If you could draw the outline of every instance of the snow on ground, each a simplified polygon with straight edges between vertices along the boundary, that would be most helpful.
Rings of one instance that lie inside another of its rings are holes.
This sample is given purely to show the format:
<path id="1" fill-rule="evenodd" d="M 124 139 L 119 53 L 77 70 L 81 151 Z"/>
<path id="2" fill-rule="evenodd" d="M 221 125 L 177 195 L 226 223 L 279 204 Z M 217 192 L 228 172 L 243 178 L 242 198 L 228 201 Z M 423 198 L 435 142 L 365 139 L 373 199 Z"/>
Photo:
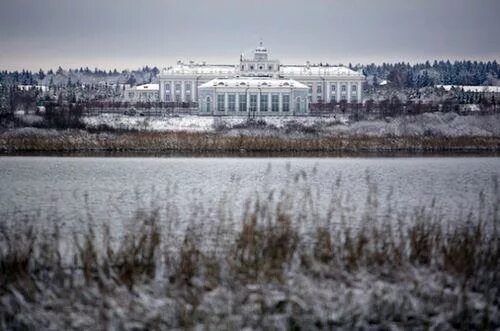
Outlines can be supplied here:
<path id="1" fill-rule="evenodd" d="M 40 116 L 35 114 L 29 113 L 24 112 L 26 111 L 16 111 L 14 114 L 15 118 L 22 122 L 23 123 L 28 126 L 32 126 L 38 124 L 39 124 L 43 121 L 43 117 Z"/>
<path id="2" fill-rule="evenodd" d="M 103 125 L 116 129 L 133 129 L 151 131 L 178 131 L 205 132 L 214 131 L 219 127 L 223 126 L 229 128 L 246 123 L 249 118 L 242 116 L 229 116 L 219 117 L 205 116 L 187 115 L 171 117 L 139 117 L 116 114 L 103 114 L 101 115 L 84 117 L 85 124 L 89 127 L 96 127 Z M 305 126 L 311 126 L 319 124 L 328 125 L 336 123 L 346 123 L 347 119 L 343 117 L 339 118 L 297 117 L 286 117 L 271 116 L 263 118 L 257 118 L 256 121 L 263 120 L 269 126 L 273 126 L 279 129 L 293 122 L 297 122 Z"/>
<path id="3" fill-rule="evenodd" d="M 231 134 L 249 134 L 267 131 L 278 133 L 284 131 L 294 131 L 315 132 L 328 135 L 359 136 L 434 136 L 500 136 L 500 115 L 472 115 L 462 116 L 455 113 L 427 113 L 416 116 L 403 116 L 381 120 L 366 120 L 354 122 L 348 120 L 346 116 L 338 117 L 268 117 L 256 119 L 265 123 L 260 123 L 258 129 L 245 125 L 247 117 L 218 117 L 187 115 L 174 117 L 136 117 L 113 114 L 107 114 L 85 117 L 84 121 L 88 127 L 96 127 L 103 125 L 116 129 L 132 129 L 150 131 L 178 131 L 201 132 L 212 132 L 222 128 L 230 129 Z"/>
<path id="4" fill-rule="evenodd" d="M 357 136 L 358 135 L 375 136 L 375 137 L 384 136 L 444 136 L 448 137 L 465 136 L 500 136 L 500 115 L 478 116 L 471 115 L 467 116 L 461 116 L 455 113 L 428 113 L 416 116 L 405 116 L 387 119 L 388 120 L 361 121 L 343 125 L 333 126 L 330 133 L 336 134 Z"/>
<path id="5" fill-rule="evenodd" d="M 104 125 L 114 129 L 119 129 L 132 130 L 130 129 L 149 131 L 189 131 L 198 132 L 209 131 L 213 129 L 213 118 L 209 117 L 186 116 L 172 117 L 140 117 L 112 114 L 104 114 L 96 116 L 89 116 L 84 118 L 84 123 L 89 127 L 97 127 Z"/>

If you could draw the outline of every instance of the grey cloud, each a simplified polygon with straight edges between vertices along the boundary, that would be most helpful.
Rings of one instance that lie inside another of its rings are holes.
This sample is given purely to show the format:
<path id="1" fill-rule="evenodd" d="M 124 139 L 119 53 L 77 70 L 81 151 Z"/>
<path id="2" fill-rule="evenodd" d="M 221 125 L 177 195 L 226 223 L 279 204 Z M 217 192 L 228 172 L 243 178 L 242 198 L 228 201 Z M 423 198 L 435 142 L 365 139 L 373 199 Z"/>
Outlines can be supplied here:
<path id="1" fill-rule="evenodd" d="M 110 68 L 134 68 L 145 64 L 161 66 L 171 64 L 178 58 L 236 63 L 240 51 L 250 50 L 262 37 L 274 56 L 287 63 L 307 61 L 352 62 L 412 61 L 449 58 L 498 59 L 500 52 L 500 22 L 497 18 L 500 8 L 500 0 L 421 0 L 417 1 L 383 0 L 252 0 L 243 1 L 227 0 L 123 0 L 119 1 L 103 0 L 20 0 L 12 1 L 0 0 L 0 68 L 29 68 L 65 66 L 96 66 Z"/>

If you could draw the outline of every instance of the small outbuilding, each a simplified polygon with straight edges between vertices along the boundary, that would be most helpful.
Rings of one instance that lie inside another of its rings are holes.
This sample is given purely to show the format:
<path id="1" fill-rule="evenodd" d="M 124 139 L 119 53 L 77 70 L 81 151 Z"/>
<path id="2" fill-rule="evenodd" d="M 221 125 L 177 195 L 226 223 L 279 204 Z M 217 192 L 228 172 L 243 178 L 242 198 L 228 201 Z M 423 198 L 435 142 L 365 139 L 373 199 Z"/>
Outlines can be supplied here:
<path id="1" fill-rule="evenodd" d="M 123 100 L 129 102 L 153 102 L 158 101 L 159 97 L 159 84 L 153 84 L 146 84 L 130 87 L 126 87 L 123 93 Z"/>

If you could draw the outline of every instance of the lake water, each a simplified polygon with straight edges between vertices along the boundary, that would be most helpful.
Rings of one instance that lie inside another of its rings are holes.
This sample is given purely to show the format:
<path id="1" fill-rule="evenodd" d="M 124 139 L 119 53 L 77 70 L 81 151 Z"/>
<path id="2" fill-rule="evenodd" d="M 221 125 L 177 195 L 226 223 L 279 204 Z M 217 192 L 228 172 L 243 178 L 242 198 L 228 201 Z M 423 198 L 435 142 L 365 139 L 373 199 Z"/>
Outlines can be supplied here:
<path id="1" fill-rule="evenodd" d="M 304 219 L 322 219 L 330 211 L 336 221 L 358 222 L 368 213 L 399 215 L 408 214 L 423 206 L 451 220 L 470 213 L 477 215 L 480 211 L 480 193 L 485 206 L 492 206 L 499 201 L 494 192 L 494 178 L 500 177 L 500 157 L 475 157 L 327 158 L 183 158 L 125 157 L 0 157 L 0 215 L 3 220 L 20 219 L 24 217 L 35 219 L 58 219 L 70 227 L 85 225 L 88 221 L 115 224 L 119 221 L 131 218 L 138 209 L 158 208 L 179 221 L 199 217 L 209 220 L 223 217 L 238 221 L 249 200 L 273 201 L 277 203 L 286 199 L 286 211 L 295 215 L 304 215 Z"/>

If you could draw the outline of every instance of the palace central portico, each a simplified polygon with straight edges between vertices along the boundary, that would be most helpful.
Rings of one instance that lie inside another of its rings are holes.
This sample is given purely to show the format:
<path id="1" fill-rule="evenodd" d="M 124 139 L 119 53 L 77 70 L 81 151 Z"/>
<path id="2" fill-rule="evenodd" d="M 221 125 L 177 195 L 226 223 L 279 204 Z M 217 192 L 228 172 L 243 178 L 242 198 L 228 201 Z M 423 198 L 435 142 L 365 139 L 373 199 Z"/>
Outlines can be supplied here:
<path id="1" fill-rule="evenodd" d="M 342 66 L 314 65 L 307 63 L 303 65 L 282 65 L 279 60 L 270 58 L 268 49 L 261 44 L 253 51 L 253 57 L 247 58 L 241 55 L 239 65 L 212 65 L 204 63 L 200 64 L 192 62 L 186 63 L 178 61 L 176 65 L 165 69 L 159 74 L 159 101 L 166 102 L 198 102 L 200 113 L 222 114 L 232 110 L 232 104 L 239 105 L 234 107 L 235 112 L 240 114 L 245 111 L 262 111 L 263 115 L 269 110 L 269 114 L 273 113 L 273 101 L 278 100 L 277 113 L 283 114 L 302 113 L 309 113 L 309 103 L 339 102 L 343 100 L 349 103 L 360 103 L 362 99 L 362 83 L 365 77 L 360 73 Z M 243 98 L 245 94 L 246 101 L 244 109 L 240 106 Z M 289 106 L 283 103 L 284 99 Z M 282 111 L 287 108 L 291 111 Z"/>
<path id="2" fill-rule="evenodd" d="M 238 78 L 217 78 L 199 86 L 199 112 L 203 114 L 215 114 L 219 115 L 226 114 L 236 115 L 240 114 L 265 115 L 276 115 L 305 114 L 308 109 L 308 87 L 294 80 L 288 79 L 278 79 L 258 77 L 240 77 Z"/>

